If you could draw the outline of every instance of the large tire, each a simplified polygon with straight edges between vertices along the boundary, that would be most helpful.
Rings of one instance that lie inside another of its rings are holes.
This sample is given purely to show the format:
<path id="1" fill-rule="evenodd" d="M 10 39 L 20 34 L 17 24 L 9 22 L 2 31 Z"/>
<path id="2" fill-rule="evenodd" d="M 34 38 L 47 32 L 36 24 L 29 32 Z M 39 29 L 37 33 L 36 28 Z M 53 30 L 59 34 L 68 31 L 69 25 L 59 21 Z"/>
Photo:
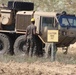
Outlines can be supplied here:
<path id="1" fill-rule="evenodd" d="M 9 52 L 10 48 L 10 41 L 8 36 L 4 34 L 0 33 L 0 54 L 5 54 Z"/>
<path id="2" fill-rule="evenodd" d="M 20 10 L 33 10 L 34 8 L 34 3 L 30 2 L 23 2 L 13 1 L 9 1 L 8 3 L 8 7 L 9 9 Z"/>
<path id="3" fill-rule="evenodd" d="M 25 46 L 26 42 L 25 35 L 23 35 L 19 36 L 15 41 L 14 46 L 14 51 L 15 55 L 24 55 L 25 53 L 25 49 L 24 48 L 26 45 Z"/>

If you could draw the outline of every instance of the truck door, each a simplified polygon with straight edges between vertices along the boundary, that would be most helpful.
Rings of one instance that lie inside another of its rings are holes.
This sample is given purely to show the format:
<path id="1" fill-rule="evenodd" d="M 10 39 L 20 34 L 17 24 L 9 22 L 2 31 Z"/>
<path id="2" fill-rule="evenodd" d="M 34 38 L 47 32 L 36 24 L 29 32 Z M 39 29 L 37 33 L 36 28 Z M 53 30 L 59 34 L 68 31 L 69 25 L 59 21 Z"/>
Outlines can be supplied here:
<path id="1" fill-rule="evenodd" d="M 56 22 L 55 18 L 53 17 L 45 17 L 41 16 L 40 19 L 40 31 L 42 35 L 42 37 L 45 39 L 43 40 L 47 39 L 47 30 L 57 29 Z"/>

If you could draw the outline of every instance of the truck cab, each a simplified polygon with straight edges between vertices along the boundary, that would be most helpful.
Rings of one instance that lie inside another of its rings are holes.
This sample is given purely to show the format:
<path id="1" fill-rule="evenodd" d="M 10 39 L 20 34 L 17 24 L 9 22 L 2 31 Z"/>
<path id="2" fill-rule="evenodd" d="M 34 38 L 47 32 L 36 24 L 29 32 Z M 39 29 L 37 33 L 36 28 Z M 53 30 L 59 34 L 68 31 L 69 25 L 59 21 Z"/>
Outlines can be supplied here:
<path id="1" fill-rule="evenodd" d="M 57 17 L 59 25 L 59 30 L 58 28 L 59 32 L 59 43 L 58 41 L 57 46 L 61 46 L 61 47 L 65 46 L 69 46 L 70 44 L 74 44 L 76 40 L 76 16 L 71 14 L 66 14 L 68 13 L 64 14 L 61 14 L 57 15 Z"/>

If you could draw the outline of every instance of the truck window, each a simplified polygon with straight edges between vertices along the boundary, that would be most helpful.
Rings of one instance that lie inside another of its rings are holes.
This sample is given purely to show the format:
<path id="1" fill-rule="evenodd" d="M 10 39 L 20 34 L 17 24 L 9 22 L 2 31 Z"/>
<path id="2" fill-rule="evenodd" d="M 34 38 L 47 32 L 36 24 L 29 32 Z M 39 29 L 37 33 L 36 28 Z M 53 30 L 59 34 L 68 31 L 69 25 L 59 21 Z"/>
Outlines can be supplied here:
<path id="1" fill-rule="evenodd" d="M 45 32 L 43 33 L 47 32 L 48 29 L 52 29 L 56 28 L 56 24 L 54 23 L 56 23 L 56 19 L 53 17 L 45 17 L 41 16 L 40 19 L 40 31 L 41 33 Z"/>
<path id="2" fill-rule="evenodd" d="M 41 21 L 42 27 L 47 27 L 45 26 L 49 27 L 47 28 L 54 27 L 54 18 L 52 17 L 41 17 Z"/>
<path id="3" fill-rule="evenodd" d="M 69 24 L 69 22 L 72 27 L 73 25 L 73 19 L 70 19 L 62 18 L 62 24 L 66 26 L 70 25 Z"/>
<path id="4" fill-rule="evenodd" d="M 76 26 L 76 20 L 74 18 L 74 26 Z"/>
<path id="5" fill-rule="evenodd" d="M 58 19 L 61 26 L 64 27 L 68 27 L 66 26 L 72 27 L 76 27 L 76 17 L 71 15 L 61 15 L 59 19 Z"/>

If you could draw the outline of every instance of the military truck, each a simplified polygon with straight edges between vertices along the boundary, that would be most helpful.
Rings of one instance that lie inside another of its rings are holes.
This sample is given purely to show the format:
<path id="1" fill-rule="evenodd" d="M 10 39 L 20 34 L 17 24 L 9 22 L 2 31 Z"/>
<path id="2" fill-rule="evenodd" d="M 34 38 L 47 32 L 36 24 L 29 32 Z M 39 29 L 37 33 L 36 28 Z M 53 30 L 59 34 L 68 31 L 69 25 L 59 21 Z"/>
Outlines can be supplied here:
<path id="1" fill-rule="evenodd" d="M 65 13 L 67 12 L 56 13 L 58 12 L 45 12 L 33 11 L 34 7 L 34 4 L 31 2 L 23 2 L 13 1 L 9 1 L 7 7 L 2 7 L 1 10 L 0 20 L 1 18 L 0 25 L 0 54 L 10 53 L 11 54 L 20 55 L 25 54 L 26 44 L 26 37 L 25 39 L 26 32 L 26 28 L 30 23 L 32 21 L 30 21 L 33 16 L 35 19 L 35 24 L 37 28 L 37 31 L 36 31 L 38 35 L 36 37 L 37 46 L 37 50 L 36 52 L 39 56 L 39 54 L 43 54 L 45 52 L 44 48 L 45 50 L 46 43 L 48 43 L 47 39 L 48 37 L 47 38 L 48 34 L 47 31 L 50 30 L 57 30 L 58 32 L 58 42 L 55 42 L 56 47 L 67 47 L 71 44 L 75 43 L 76 41 L 76 16 L 72 14 L 73 15 L 69 14 Z M 50 47 L 48 51 L 50 54 L 51 47 Z"/>

